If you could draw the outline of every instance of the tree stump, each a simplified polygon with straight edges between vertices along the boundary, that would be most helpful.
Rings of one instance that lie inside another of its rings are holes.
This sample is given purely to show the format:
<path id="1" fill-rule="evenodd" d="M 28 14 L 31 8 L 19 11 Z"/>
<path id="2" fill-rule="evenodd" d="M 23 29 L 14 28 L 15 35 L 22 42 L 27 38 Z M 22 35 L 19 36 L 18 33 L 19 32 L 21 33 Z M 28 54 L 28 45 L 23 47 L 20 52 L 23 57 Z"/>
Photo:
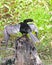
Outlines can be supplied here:
<path id="1" fill-rule="evenodd" d="M 16 52 L 17 57 L 16 55 L 17 59 L 16 57 L 17 60 L 16 65 L 41 65 L 41 62 L 40 64 L 36 64 L 36 60 L 39 58 L 36 59 L 36 56 L 35 58 L 31 52 L 30 47 L 30 46 L 33 47 L 34 46 L 31 41 L 30 41 L 28 37 L 26 39 L 26 35 L 25 37 L 22 37 L 19 41 L 17 38 L 16 43 L 16 48 L 17 46 L 16 50 L 17 54 Z M 36 48 L 34 53 L 37 54 L 36 50 Z M 38 55 L 37 56 L 38 58 Z"/>
<path id="2" fill-rule="evenodd" d="M 36 49 L 31 41 L 27 36 L 24 36 L 24 37 L 18 38 L 15 40 L 15 48 L 14 49 L 15 49 L 15 53 L 14 54 L 16 55 L 14 57 L 15 59 L 11 58 L 6 61 L 9 62 L 8 64 L 5 64 L 6 62 L 4 64 L 1 64 L 1 65 L 43 65 L 42 62 L 39 57 Z M 11 63 L 9 64 L 9 63 Z M 9 61 L 10 61 L 10 62 Z M 15 63 L 14 62 L 15 62 Z"/>
<path id="3" fill-rule="evenodd" d="M 17 52 L 17 56 L 16 61 L 16 65 L 34 65 L 35 61 L 34 63 L 35 59 L 32 58 L 34 57 L 25 50 L 20 49 L 22 50 L 18 51 Z"/>

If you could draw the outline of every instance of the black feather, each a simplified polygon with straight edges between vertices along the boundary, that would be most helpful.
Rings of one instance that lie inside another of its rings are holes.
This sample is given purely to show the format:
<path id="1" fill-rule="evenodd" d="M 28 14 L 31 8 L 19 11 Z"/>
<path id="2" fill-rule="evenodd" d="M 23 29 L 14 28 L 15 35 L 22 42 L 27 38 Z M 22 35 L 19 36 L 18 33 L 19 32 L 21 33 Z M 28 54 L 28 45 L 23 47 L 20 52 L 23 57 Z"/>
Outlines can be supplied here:
<path id="1" fill-rule="evenodd" d="M 32 22 L 34 20 L 32 19 L 26 19 L 22 22 L 27 23 L 28 22 Z"/>

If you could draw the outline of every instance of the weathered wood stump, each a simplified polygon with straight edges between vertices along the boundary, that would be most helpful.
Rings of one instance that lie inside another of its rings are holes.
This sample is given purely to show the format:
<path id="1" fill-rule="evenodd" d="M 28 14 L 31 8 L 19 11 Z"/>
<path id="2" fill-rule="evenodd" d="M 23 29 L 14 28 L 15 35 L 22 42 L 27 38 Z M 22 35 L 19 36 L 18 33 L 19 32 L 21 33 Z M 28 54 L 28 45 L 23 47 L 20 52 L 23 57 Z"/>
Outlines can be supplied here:
<path id="1" fill-rule="evenodd" d="M 2 64 L 1 65 L 43 65 L 42 62 L 39 57 L 36 49 L 34 45 L 31 41 L 27 36 L 22 36 L 24 37 L 17 38 L 15 41 L 15 46 L 14 50 L 15 48 L 15 53 L 14 57 L 10 58 L 5 62 Z M 7 64 L 7 63 L 8 63 L 9 64 Z"/>
<path id="2" fill-rule="evenodd" d="M 34 60 L 36 60 L 32 58 L 34 57 L 27 51 L 23 48 L 23 50 L 21 49 L 17 51 L 17 55 L 16 62 L 17 60 L 16 65 L 34 65 Z"/>
<path id="3" fill-rule="evenodd" d="M 16 49 L 16 53 L 14 54 L 16 54 L 16 58 L 17 60 L 16 65 L 42 65 L 42 63 L 37 53 L 37 50 L 35 49 L 33 44 L 27 36 L 25 36 L 23 37 L 18 39 L 17 37 L 16 42 L 16 47 L 15 45 Z"/>

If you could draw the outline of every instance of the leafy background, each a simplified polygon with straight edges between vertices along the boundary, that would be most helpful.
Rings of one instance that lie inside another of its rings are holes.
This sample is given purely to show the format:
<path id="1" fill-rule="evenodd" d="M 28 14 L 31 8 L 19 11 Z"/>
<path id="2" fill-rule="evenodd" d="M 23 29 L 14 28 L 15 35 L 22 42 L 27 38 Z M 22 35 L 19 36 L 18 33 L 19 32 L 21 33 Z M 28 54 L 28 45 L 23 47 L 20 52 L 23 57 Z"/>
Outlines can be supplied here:
<path id="1" fill-rule="evenodd" d="M 51 64 L 52 60 L 52 0 L 0 0 L 0 42 L 3 38 L 3 34 L 4 26 L 10 24 L 16 24 L 22 21 L 27 18 L 30 18 L 34 20 L 34 24 L 38 27 L 39 31 L 39 36 L 38 34 L 40 41 L 40 43 L 38 44 L 36 44 L 37 50 L 40 56 L 43 60 L 45 64 L 45 65 L 48 64 L 46 65 L 51 65 L 52 63 Z M 50 62 L 47 62 L 48 61 Z"/>

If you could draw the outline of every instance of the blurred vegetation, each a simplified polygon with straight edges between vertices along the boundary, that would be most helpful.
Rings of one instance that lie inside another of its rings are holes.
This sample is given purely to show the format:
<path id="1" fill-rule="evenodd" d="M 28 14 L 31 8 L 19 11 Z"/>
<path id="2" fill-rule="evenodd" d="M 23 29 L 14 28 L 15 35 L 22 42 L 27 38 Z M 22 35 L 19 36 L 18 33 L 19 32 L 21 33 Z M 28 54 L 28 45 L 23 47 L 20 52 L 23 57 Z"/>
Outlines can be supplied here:
<path id="1" fill-rule="evenodd" d="M 43 59 L 48 59 L 46 60 L 50 59 L 48 60 L 52 59 L 52 54 L 51 56 L 52 52 L 52 0 L 1 0 L 3 1 L 0 0 L 0 40 L 2 36 L 3 39 L 3 30 L 5 25 L 10 24 L 16 24 L 22 21 L 27 18 L 30 18 L 34 20 L 34 24 L 37 25 L 37 26 L 39 30 L 39 34 L 40 44 L 36 44 L 37 49 L 42 59 L 43 56 Z"/>

